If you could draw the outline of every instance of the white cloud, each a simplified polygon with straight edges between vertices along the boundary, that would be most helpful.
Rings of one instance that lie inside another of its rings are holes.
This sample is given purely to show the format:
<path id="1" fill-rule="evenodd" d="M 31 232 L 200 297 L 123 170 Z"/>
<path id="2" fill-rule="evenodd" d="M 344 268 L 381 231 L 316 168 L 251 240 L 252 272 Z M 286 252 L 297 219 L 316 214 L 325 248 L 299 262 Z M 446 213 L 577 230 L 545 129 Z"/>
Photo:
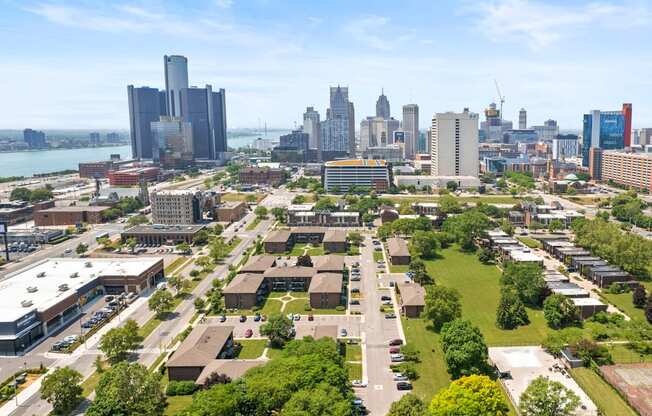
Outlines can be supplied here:
<path id="1" fill-rule="evenodd" d="M 383 36 L 387 30 L 387 23 L 389 22 L 389 18 L 382 16 L 377 16 L 367 16 L 357 19 L 348 22 L 344 29 L 345 32 L 358 42 L 370 48 L 381 50 L 391 50 L 393 47 L 391 42 L 390 42 Z"/>
<path id="2" fill-rule="evenodd" d="M 225 8 L 230 8 L 233 4 L 233 0 L 215 0 L 215 4 L 220 8 L 227 9 Z"/>
<path id="3" fill-rule="evenodd" d="M 570 2 L 563 5 L 554 5 L 543 1 L 515 0 L 496 0 L 491 2 L 485 1 L 468 3 L 463 9 L 463 13 L 476 15 L 479 30 L 493 41 L 497 42 L 510 41 L 523 42 L 533 49 L 545 48 L 573 35 L 578 30 L 589 28 L 595 30 L 601 27 L 620 28 L 629 28 L 647 24 L 652 15 L 647 5 L 641 2 L 622 2 L 618 3 L 600 2 L 592 2 L 579 6 Z"/>

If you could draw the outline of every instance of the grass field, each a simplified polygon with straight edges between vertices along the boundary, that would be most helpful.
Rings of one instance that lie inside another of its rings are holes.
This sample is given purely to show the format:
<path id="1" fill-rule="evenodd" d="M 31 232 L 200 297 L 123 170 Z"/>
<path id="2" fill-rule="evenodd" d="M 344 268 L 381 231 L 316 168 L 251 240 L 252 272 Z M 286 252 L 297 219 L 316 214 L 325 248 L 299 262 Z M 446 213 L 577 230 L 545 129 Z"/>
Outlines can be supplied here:
<path id="1" fill-rule="evenodd" d="M 404 273 L 408 271 L 409 270 L 409 266 L 407 265 L 390 265 L 390 269 L 389 267 L 391 273 Z"/>
<path id="2" fill-rule="evenodd" d="M 236 358 L 241 359 L 254 359 L 259 358 L 262 354 L 268 342 L 267 340 L 262 340 L 257 339 L 253 340 L 239 340 L 236 342 L 242 345 L 242 349 L 241 350 Z"/>
<path id="3" fill-rule="evenodd" d="M 176 269 L 180 267 L 184 262 L 188 260 L 188 258 L 186 257 L 178 257 L 166 267 L 164 267 L 164 273 L 165 275 L 169 275 L 176 271 Z"/>
<path id="4" fill-rule="evenodd" d="M 167 397 L 167 405 L 164 411 L 164 416 L 172 416 L 177 414 L 189 406 L 192 402 L 193 395 L 187 395 L 185 396 L 175 396 Z"/>
<path id="5" fill-rule="evenodd" d="M 614 363 L 619 364 L 626 364 L 646 362 L 652 362 L 652 354 L 642 355 L 635 351 L 622 344 L 612 344 L 606 346 L 611 353 Z"/>
<path id="6" fill-rule="evenodd" d="M 305 305 L 309 303 L 309 299 L 296 299 L 291 301 L 287 303 L 285 308 L 283 312 L 285 314 L 294 313 L 299 314 L 330 315 L 334 315 L 345 314 L 345 310 L 343 311 L 338 311 L 334 309 L 313 309 L 310 311 L 305 311 Z"/>
<path id="7" fill-rule="evenodd" d="M 255 229 L 262 220 L 260 217 L 256 217 L 252 222 L 247 225 L 246 230 L 247 231 L 251 231 Z"/>
<path id="8" fill-rule="evenodd" d="M 221 201 L 232 202 L 246 201 L 248 196 L 253 195 L 256 197 L 256 203 L 260 203 L 266 196 L 266 194 L 258 193 L 228 193 L 221 195 Z"/>
<path id="9" fill-rule="evenodd" d="M 571 370 L 571 374 L 575 380 L 587 394 L 601 411 L 604 416 L 637 416 L 636 412 L 632 410 L 616 391 L 597 374 L 593 370 L 586 368 L 577 368 Z"/>
<path id="10" fill-rule="evenodd" d="M 376 262 L 384 259 L 382 251 L 374 251 L 373 254 L 373 258 Z"/>
<path id="11" fill-rule="evenodd" d="M 265 301 L 262 306 L 259 310 L 255 312 L 250 309 L 240 309 L 234 312 L 227 312 L 226 315 L 237 315 L 237 316 L 241 315 L 252 316 L 257 312 L 264 315 L 270 315 L 274 313 L 280 313 L 282 305 L 282 302 L 279 300 L 274 298 L 268 297 Z"/>
<path id="12" fill-rule="evenodd" d="M 434 279 L 435 283 L 454 288 L 458 290 L 461 296 L 462 310 L 462 316 L 479 327 L 485 338 L 488 346 L 502 346 L 539 345 L 549 331 L 541 310 L 527 308 L 528 315 L 531 323 L 513 330 L 501 330 L 495 324 L 496 312 L 500 296 L 500 272 L 495 266 L 481 264 L 474 253 L 463 253 L 455 247 L 450 247 L 441 251 L 438 259 L 426 261 L 426 266 L 429 273 Z"/>
<path id="13" fill-rule="evenodd" d="M 361 346 L 358 344 L 346 344 L 345 355 L 345 360 L 348 361 L 361 361 L 362 359 L 362 355 Z"/>
<path id="14" fill-rule="evenodd" d="M 530 248 L 542 248 L 542 243 L 539 241 L 535 239 L 528 237 L 522 236 L 518 236 L 517 239 Z"/>
<path id="15" fill-rule="evenodd" d="M 602 291 L 601 295 L 610 303 L 611 303 L 621 310 L 631 318 L 646 321 L 644 313 L 644 309 L 640 308 L 636 308 L 633 303 L 632 297 L 632 293 L 612 294 Z"/>
<path id="16" fill-rule="evenodd" d="M 350 380 L 361 380 L 362 378 L 362 365 L 359 363 L 347 363 L 349 362 L 345 363 L 345 367 L 347 371 L 349 379 Z"/>

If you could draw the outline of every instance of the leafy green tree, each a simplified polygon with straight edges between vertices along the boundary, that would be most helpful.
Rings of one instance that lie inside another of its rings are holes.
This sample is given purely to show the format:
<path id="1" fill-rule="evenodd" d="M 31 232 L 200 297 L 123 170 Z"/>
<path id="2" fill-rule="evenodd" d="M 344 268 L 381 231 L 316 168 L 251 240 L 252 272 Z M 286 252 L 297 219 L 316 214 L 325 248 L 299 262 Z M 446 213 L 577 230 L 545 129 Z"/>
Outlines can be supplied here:
<path id="1" fill-rule="evenodd" d="M 158 416 L 163 415 L 165 407 L 165 398 L 161 388 L 159 372 L 149 372 L 146 367 L 136 363 L 131 364 L 123 362 L 112 367 L 101 376 L 96 389 L 96 398 L 88 409 L 85 415 L 94 416 L 139 415 Z"/>
<path id="2" fill-rule="evenodd" d="M 134 226 L 142 224 L 147 224 L 149 223 L 149 219 L 145 215 L 139 214 L 141 215 L 136 215 L 129 218 L 127 222 L 129 226 Z"/>
<path id="3" fill-rule="evenodd" d="M 281 314 L 274 314 L 269 317 L 267 322 L 260 326 L 260 334 L 269 338 L 271 344 L 276 347 L 282 347 L 285 343 L 293 338 L 294 334 L 294 329 L 293 322 L 283 315 Z"/>
<path id="4" fill-rule="evenodd" d="M 559 382 L 550 380 L 542 375 L 533 380 L 520 397 L 519 410 L 523 416 L 568 416 L 573 415 L 580 403 L 579 397 L 572 391 Z"/>
<path id="5" fill-rule="evenodd" d="M 41 399 L 45 400 L 53 406 L 53 414 L 58 415 L 66 415 L 73 411 L 80 401 L 83 390 L 81 386 L 82 376 L 79 372 L 68 367 L 56 368 L 52 373 L 46 375 L 43 380 L 41 387 Z"/>
<path id="6" fill-rule="evenodd" d="M 282 208 L 278 207 L 275 207 L 271 209 L 271 213 L 279 223 L 285 223 L 286 221 L 286 210 Z"/>
<path id="7" fill-rule="evenodd" d="M 414 394 L 407 394 L 402 396 L 400 400 L 392 403 L 389 412 L 386 416 L 428 416 L 427 407 L 425 403 Z"/>
<path id="8" fill-rule="evenodd" d="M 53 199 L 53 195 L 52 191 L 46 188 L 39 188 L 32 191 L 30 197 L 30 202 L 39 202 Z"/>
<path id="9" fill-rule="evenodd" d="M 333 212 L 337 210 L 337 206 L 328 198 L 324 197 L 325 198 L 321 198 L 315 203 L 314 210 L 315 211 L 324 211 Z M 338 192 L 333 192 L 336 193 Z"/>
<path id="10" fill-rule="evenodd" d="M 201 230 L 196 233 L 193 239 L 193 244 L 196 246 L 202 246 L 206 245 L 209 241 L 210 237 L 210 235 L 208 231 L 204 229 L 205 230 Z"/>
<path id="11" fill-rule="evenodd" d="M 552 294 L 546 298 L 543 304 L 543 308 L 544 316 L 549 326 L 554 329 L 557 329 L 576 324 L 579 320 L 579 312 L 577 308 L 570 299 L 560 294 Z"/>
<path id="12" fill-rule="evenodd" d="M 461 319 L 456 319 L 444 324 L 441 330 L 441 341 L 448 370 L 452 377 L 456 379 L 462 376 L 466 376 L 483 372 L 487 366 L 488 350 L 483 336 L 478 328 L 470 323 L 470 321 Z"/>
<path id="13" fill-rule="evenodd" d="M 214 313 L 220 313 L 224 311 L 223 302 L 223 293 L 221 289 L 215 286 L 211 291 L 208 298 L 210 311 Z"/>
<path id="14" fill-rule="evenodd" d="M 484 235 L 487 229 L 491 227 L 492 223 L 488 217 L 477 210 L 468 210 L 463 213 L 446 219 L 443 225 L 444 231 L 451 233 L 464 250 L 472 250 L 475 239 Z"/>
<path id="15" fill-rule="evenodd" d="M 446 388 L 439 391 L 432 400 L 429 407 L 430 412 L 430 416 L 503 416 L 508 414 L 509 408 L 505 402 L 500 388 L 496 382 L 492 381 L 489 377 L 482 375 L 469 375 L 471 376 L 462 377 L 454 381 Z"/>
<path id="16" fill-rule="evenodd" d="M 458 184 L 454 181 L 449 181 L 446 183 L 446 187 L 450 192 L 454 192 L 457 190 L 458 186 Z"/>
<path id="17" fill-rule="evenodd" d="M 31 193 L 30 189 L 23 187 L 17 187 L 12 190 L 10 194 L 10 200 L 16 200 L 25 201 L 27 202 L 31 200 Z"/>
<path id="18" fill-rule="evenodd" d="M 169 291 L 165 290 L 157 290 L 149 297 L 148 301 L 148 305 L 149 309 L 155 312 L 157 316 L 161 317 L 165 312 L 169 312 L 172 308 L 173 304 L 173 296 Z"/>
<path id="19" fill-rule="evenodd" d="M 439 207 L 441 212 L 445 214 L 459 213 L 462 209 L 457 199 L 450 195 L 444 195 L 439 198 Z"/>
<path id="20" fill-rule="evenodd" d="M 175 246 L 175 249 L 179 252 L 185 254 L 191 253 L 192 251 L 192 249 L 190 245 L 186 242 L 181 242 Z"/>
<path id="21" fill-rule="evenodd" d="M 425 319 L 432 321 L 434 329 L 438 332 L 445 323 L 449 322 L 461 317 L 462 312 L 459 293 L 456 289 L 443 286 L 426 286 L 425 305 L 422 315 Z"/>
<path id="22" fill-rule="evenodd" d="M 292 201 L 292 204 L 303 204 L 307 201 L 306 200 L 305 196 L 300 194 L 295 196 Z"/>
<path id="23" fill-rule="evenodd" d="M 571 346 L 571 349 L 577 357 L 583 361 L 584 366 L 589 367 L 593 361 L 598 366 L 614 364 L 610 351 L 604 345 L 600 345 L 593 341 L 584 338 L 579 340 Z"/>
<path id="24" fill-rule="evenodd" d="M 478 252 L 478 259 L 481 263 L 486 264 L 487 264 L 491 263 L 495 261 L 495 256 L 493 252 L 489 249 L 482 247 Z"/>
<path id="25" fill-rule="evenodd" d="M 131 351 L 137 348 L 142 339 L 138 334 L 138 326 L 134 320 L 128 320 L 123 327 L 117 327 L 111 329 L 101 337 L 99 348 L 111 363 L 116 363 L 125 360 L 129 351 Z"/>
<path id="26" fill-rule="evenodd" d="M 263 219 L 267 218 L 268 211 L 267 208 L 261 205 L 259 205 L 255 208 L 254 212 L 257 217 Z"/>
<path id="27" fill-rule="evenodd" d="M 180 276 L 171 276 L 167 278 L 168 285 L 174 288 L 177 294 L 181 293 L 184 289 L 186 289 L 190 286 L 190 282 L 186 279 Z"/>
<path id="28" fill-rule="evenodd" d="M 210 257 L 212 257 L 215 262 L 217 262 L 223 259 L 228 255 L 229 251 L 229 246 L 225 243 L 223 238 L 219 237 L 214 239 L 209 246 L 209 253 Z"/>
<path id="29" fill-rule="evenodd" d="M 509 220 L 503 219 L 500 224 L 500 227 L 502 231 L 509 235 L 513 235 L 514 233 L 514 229 L 513 225 L 508 221 Z"/>
<path id="30" fill-rule="evenodd" d="M 644 287 L 642 286 L 637 286 L 633 292 L 632 296 L 632 300 L 635 307 L 640 308 L 644 307 L 646 302 L 646 291 Z"/>
<path id="31" fill-rule="evenodd" d="M 75 250 L 77 254 L 81 254 L 85 253 L 88 249 L 88 245 L 83 243 L 79 243 L 76 248 L 76 250 Z"/>
<path id="32" fill-rule="evenodd" d="M 428 273 L 424 262 L 420 258 L 412 259 L 408 267 L 408 271 L 411 272 L 412 280 L 422 286 L 432 285 L 434 282 L 432 278 Z"/>
<path id="33" fill-rule="evenodd" d="M 350 232 L 347 237 L 348 241 L 353 245 L 358 246 L 360 246 L 364 240 L 364 237 L 358 232 Z"/>
<path id="34" fill-rule="evenodd" d="M 435 232 L 416 230 L 414 233 L 410 241 L 409 246 L 411 256 L 426 259 L 430 259 L 434 258 L 439 247 L 439 240 Z"/>
<path id="35" fill-rule="evenodd" d="M 555 232 L 564 229 L 565 227 L 562 221 L 558 219 L 555 219 L 551 221 L 548 226 L 548 230 L 551 232 Z"/>
<path id="36" fill-rule="evenodd" d="M 513 329 L 519 326 L 529 324 L 529 319 L 525 307 L 518 295 L 515 289 L 509 286 L 504 286 L 501 291 L 501 296 L 496 315 L 496 323 L 499 328 L 504 329 Z"/>
<path id="37" fill-rule="evenodd" d="M 325 384 L 320 384 L 314 388 L 300 390 L 292 395 L 290 399 L 284 405 L 279 415 L 284 416 L 318 415 L 323 416 L 346 416 L 353 415 L 353 406 L 351 400 L 348 399 L 342 391 L 338 391 L 335 387 Z"/>
<path id="38" fill-rule="evenodd" d="M 540 305 L 543 292 L 546 287 L 545 281 L 543 277 L 543 272 L 540 266 L 532 263 L 509 262 L 504 265 L 503 273 L 501 279 L 502 284 L 512 286 L 516 291 L 523 303 L 530 305 Z"/>
<path id="39" fill-rule="evenodd" d="M 205 299 L 198 297 L 193 302 L 195 309 L 198 313 L 202 313 L 203 312 L 206 305 Z"/>

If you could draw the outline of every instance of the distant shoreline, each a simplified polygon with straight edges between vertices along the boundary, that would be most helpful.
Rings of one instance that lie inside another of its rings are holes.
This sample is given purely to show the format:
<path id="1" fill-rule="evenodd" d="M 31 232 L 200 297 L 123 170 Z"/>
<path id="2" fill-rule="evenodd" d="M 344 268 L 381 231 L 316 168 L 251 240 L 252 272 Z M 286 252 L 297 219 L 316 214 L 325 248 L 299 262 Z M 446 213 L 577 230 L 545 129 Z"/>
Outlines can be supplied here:
<path id="1" fill-rule="evenodd" d="M 67 148 L 63 147 L 56 148 L 40 149 L 36 149 L 14 150 L 6 151 L 0 150 L 0 153 L 4 154 L 19 153 L 33 153 L 54 151 L 65 150 L 90 149 L 98 148 L 102 148 L 123 147 L 129 145 L 129 143 L 120 143 L 122 144 L 106 145 L 96 146 L 82 147 L 84 146 L 76 147 L 71 147 Z"/>

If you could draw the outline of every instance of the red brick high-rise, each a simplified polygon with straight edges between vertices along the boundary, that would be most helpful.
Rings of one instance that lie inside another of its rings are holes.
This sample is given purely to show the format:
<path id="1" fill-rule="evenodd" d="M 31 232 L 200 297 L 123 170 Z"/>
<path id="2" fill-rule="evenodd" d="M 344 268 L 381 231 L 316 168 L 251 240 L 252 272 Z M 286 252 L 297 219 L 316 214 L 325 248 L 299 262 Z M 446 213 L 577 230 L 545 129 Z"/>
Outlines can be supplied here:
<path id="1" fill-rule="evenodd" d="M 632 133 L 632 103 L 624 103 L 623 106 L 622 111 L 624 118 L 624 147 L 631 147 L 632 143 L 631 139 Z"/>

